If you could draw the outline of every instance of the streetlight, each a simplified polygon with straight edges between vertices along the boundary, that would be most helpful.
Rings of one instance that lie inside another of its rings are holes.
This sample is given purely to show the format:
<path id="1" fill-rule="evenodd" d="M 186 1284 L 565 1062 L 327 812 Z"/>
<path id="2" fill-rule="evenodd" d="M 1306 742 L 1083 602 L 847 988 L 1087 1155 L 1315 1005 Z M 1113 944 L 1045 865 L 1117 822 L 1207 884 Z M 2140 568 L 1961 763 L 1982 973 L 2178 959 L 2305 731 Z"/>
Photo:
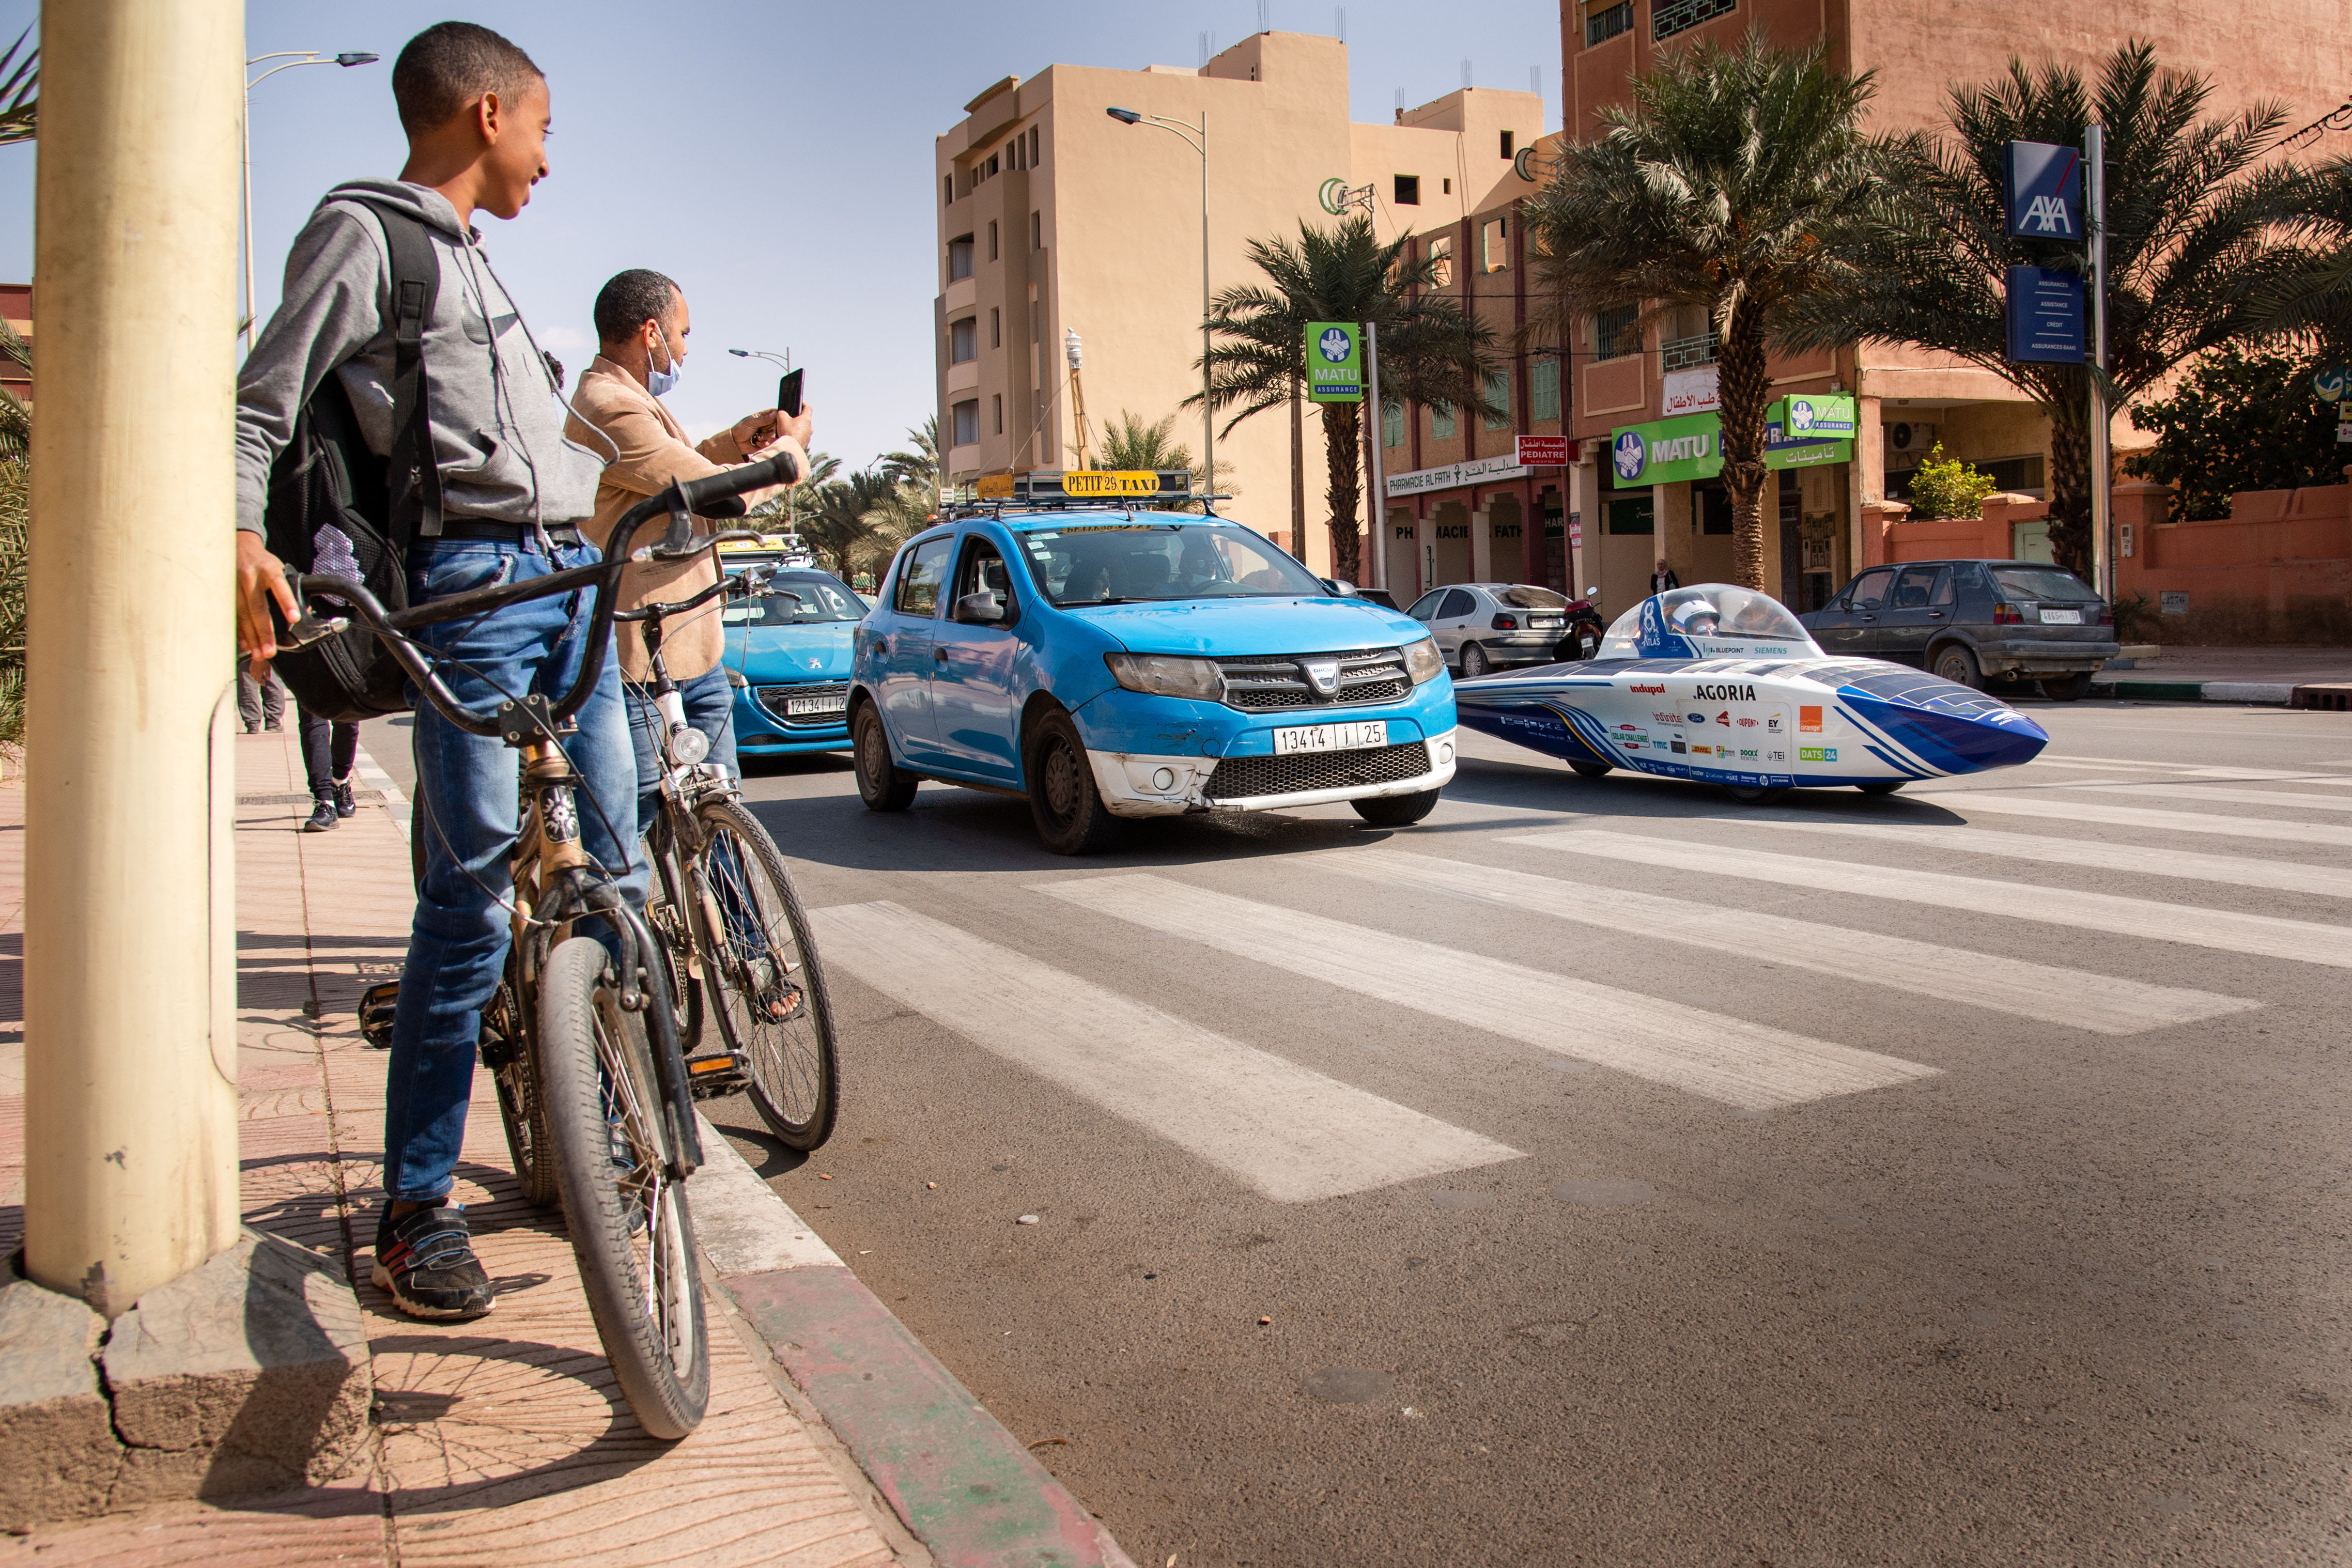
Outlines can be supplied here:
<path id="1" fill-rule="evenodd" d="M 255 329 L 256 301 L 251 193 L 251 166 L 249 120 L 249 99 L 252 89 L 279 71 L 301 66 L 332 64 L 345 68 L 378 61 L 381 56 L 369 52 L 351 51 L 327 57 L 317 51 L 281 51 L 247 59 L 247 68 L 274 58 L 285 61 L 247 82 L 240 118 L 242 179 L 244 217 L 245 347 L 250 354 Z"/>
<path id="2" fill-rule="evenodd" d="M 1214 492 L 1214 431 L 1212 392 L 1210 315 L 1211 309 L 1209 201 L 1210 185 L 1205 109 L 1197 127 L 1188 122 L 1112 106 L 1105 110 L 1109 117 L 1126 125 L 1149 124 L 1175 133 L 1200 154 L 1202 210 L 1203 381 L 1203 457 L 1204 494 Z"/>

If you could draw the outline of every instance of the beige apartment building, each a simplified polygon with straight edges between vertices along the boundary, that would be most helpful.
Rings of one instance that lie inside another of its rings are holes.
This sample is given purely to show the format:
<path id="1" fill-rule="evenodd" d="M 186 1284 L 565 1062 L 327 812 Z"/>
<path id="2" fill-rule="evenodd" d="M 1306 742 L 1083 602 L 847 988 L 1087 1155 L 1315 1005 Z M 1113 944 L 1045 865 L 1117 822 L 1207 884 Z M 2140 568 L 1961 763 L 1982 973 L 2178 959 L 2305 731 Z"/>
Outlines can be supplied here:
<path id="1" fill-rule="evenodd" d="M 1250 239 L 1297 236 L 1301 222 L 1330 225 L 1326 186 L 1367 197 L 1382 239 L 1468 219 L 1513 181 L 1513 156 L 1541 133 L 1542 100 L 1533 93 L 1466 89 L 1381 125 L 1349 120 L 1347 47 L 1333 37 L 1273 32 L 1246 37 L 1198 68 L 1152 66 L 1132 70 L 1055 64 L 1031 79 L 1006 77 L 966 105 L 966 118 L 937 141 L 934 194 L 940 215 L 939 406 L 947 480 L 957 486 L 1011 470 L 1074 465 L 1078 433 L 1064 342 L 1074 330 L 1083 344 L 1082 397 L 1096 445 L 1114 416 L 1177 417 L 1177 437 L 1200 459 L 1201 413 L 1181 407 L 1200 388 L 1202 260 L 1199 155 L 1172 131 L 1110 120 L 1112 106 L 1207 126 L 1210 172 L 1210 281 L 1214 289 L 1264 279 L 1244 251 Z M 1331 571 L 1320 423 L 1311 405 L 1303 413 L 1305 537 L 1294 524 L 1291 421 L 1284 409 L 1261 413 L 1217 441 L 1221 481 L 1236 497 L 1219 508 L 1276 538 L 1320 572 Z M 1367 548 L 1376 582 L 1386 557 Z"/>

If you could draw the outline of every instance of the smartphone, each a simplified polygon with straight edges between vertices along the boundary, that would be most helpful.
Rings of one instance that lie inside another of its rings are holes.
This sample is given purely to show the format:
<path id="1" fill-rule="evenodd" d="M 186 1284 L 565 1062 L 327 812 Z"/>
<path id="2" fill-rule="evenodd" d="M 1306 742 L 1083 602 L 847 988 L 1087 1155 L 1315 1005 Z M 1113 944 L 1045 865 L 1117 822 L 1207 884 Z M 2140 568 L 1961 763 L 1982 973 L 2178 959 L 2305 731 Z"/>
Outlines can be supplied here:
<path id="1" fill-rule="evenodd" d="M 797 417 L 802 410 L 803 382 L 803 371 L 794 370 L 781 377 L 776 400 L 776 407 L 788 417 Z"/>

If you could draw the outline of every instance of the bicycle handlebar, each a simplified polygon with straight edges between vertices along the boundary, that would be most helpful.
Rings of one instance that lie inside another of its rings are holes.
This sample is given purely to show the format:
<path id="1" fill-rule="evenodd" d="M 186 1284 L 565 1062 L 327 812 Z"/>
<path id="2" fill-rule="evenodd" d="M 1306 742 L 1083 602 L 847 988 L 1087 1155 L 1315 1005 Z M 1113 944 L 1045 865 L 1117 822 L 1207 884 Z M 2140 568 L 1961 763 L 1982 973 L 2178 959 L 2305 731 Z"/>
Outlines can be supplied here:
<path id="1" fill-rule="evenodd" d="M 303 614 L 289 627 L 280 646 L 295 650 L 341 631 L 349 622 L 323 621 L 310 613 L 307 595 L 318 593 L 344 602 L 360 623 L 381 640 L 435 707 L 457 727 L 488 737 L 501 733 L 497 716 L 477 716 L 455 697 L 405 633 L 412 629 L 491 612 L 531 600 L 593 587 L 597 603 L 579 677 L 550 715 L 557 727 L 584 706 L 601 676 L 615 613 L 614 594 L 637 530 L 656 517 L 667 512 L 671 522 L 663 541 L 644 553 L 651 559 L 679 560 L 700 553 L 740 531 L 697 538 L 690 517 L 743 516 L 742 493 L 772 485 L 796 482 L 800 470 L 789 452 L 696 479 L 677 481 L 631 507 L 616 521 L 601 560 L 521 582 L 468 591 L 398 612 L 389 612 L 362 585 L 346 579 L 288 570 L 286 577 Z"/>

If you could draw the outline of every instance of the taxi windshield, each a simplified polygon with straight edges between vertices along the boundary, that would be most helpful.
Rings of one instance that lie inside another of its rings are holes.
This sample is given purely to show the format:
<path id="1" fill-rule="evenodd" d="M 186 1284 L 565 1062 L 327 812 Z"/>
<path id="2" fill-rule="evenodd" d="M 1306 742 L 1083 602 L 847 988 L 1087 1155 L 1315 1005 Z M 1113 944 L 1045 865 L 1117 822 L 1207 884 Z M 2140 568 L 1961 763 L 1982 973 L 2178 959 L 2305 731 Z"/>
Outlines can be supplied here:
<path id="1" fill-rule="evenodd" d="M 1075 523 L 1026 532 L 1018 536 L 1041 591 L 1060 607 L 1217 598 L 1328 596 L 1330 591 L 1293 558 L 1259 537 L 1226 524 L 1117 522 L 1098 524 Z"/>
<path id="2" fill-rule="evenodd" d="M 783 626 L 859 621 L 866 613 L 864 602 L 831 574 L 812 570 L 779 571 L 772 578 L 772 594 L 746 600 L 730 599 L 723 603 L 722 619 L 729 625 Z"/>

